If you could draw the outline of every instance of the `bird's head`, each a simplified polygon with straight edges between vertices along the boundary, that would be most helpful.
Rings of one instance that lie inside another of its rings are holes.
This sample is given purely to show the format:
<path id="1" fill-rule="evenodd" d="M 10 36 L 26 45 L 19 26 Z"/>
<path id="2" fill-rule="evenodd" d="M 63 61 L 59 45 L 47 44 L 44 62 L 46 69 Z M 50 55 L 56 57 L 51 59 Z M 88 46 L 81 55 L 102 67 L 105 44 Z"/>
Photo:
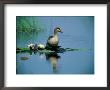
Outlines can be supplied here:
<path id="1" fill-rule="evenodd" d="M 64 33 L 62 32 L 60 27 L 57 27 L 54 29 L 54 33 L 55 33 L 59 32 Z"/>

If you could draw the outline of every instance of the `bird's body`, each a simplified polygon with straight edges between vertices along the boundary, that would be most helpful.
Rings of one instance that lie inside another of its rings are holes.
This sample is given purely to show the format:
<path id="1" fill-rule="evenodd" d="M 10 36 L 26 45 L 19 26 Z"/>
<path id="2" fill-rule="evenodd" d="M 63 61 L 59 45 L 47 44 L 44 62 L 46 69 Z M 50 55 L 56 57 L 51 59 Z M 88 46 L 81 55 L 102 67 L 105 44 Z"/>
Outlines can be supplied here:
<path id="1" fill-rule="evenodd" d="M 37 47 L 38 50 L 45 49 L 45 46 L 42 44 L 38 44 Z"/>
<path id="2" fill-rule="evenodd" d="M 61 29 L 58 27 L 57 26 L 54 30 L 54 32 L 53 36 L 50 36 L 47 41 L 46 48 L 47 49 L 53 49 L 53 50 L 57 48 L 58 46 L 59 39 L 58 38 L 58 32 L 61 32 Z"/>
<path id="3" fill-rule="evenodd" d="M 32 44 L 32 43 L 26 46 L 31 50 L 33 50 L 35 45 L 36 44 Z"/>
<path id="4" fill-rule="evenodd" d="M 58 44 L 58 36 L 56 35 L 52 36 L 49 37 L 47 43 L 48 41 L 48 45 L 49 44 L 52 46 L 57 46 Z"/>

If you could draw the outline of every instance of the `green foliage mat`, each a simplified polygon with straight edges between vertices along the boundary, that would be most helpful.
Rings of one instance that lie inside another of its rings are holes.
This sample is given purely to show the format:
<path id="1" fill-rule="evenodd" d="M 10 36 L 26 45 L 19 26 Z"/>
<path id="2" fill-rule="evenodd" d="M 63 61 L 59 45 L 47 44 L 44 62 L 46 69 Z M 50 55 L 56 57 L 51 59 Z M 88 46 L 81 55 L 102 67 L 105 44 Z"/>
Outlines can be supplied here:
<path id="1" fill-rule="evenodd" d="M 33 52 L 46 53 L 53 53 L 51 52 L 62 53 L 68 51 L 79 51 L 80 50 L 81 51 L 86 49 L 79 49 L 67 48 L 58 48 L 58 49 L 54 51 L 55 50 L 49 50 L 45 49 L 41 50 L 31 50 L 28 48 L 16 48 L 16 52 L 18 53 L 25 52 Z"/>

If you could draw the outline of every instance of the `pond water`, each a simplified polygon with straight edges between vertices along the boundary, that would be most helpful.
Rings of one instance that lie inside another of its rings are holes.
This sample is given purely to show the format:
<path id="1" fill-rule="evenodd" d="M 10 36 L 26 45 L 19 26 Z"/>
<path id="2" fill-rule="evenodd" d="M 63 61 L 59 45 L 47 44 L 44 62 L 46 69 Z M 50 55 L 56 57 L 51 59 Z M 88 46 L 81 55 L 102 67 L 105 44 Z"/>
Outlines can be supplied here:
<path id="1" fill-rule="evenodd" d="M 50 53 L 48 54 L 36 52 L 25 52 L 17 53 L 16 56 L 16 74 L 94 74 L 94 17 L 92 16 L 38 16 L 31 17 L 33 16 L 24 17 L 20 16 L 22 17 L 17 16 L 16 18 L 17 26 L 17 35 L 16 40 L 17 42 L 16 47 L 22 48 L 26 48 L 28 44 L 33 43 L 41 43 L 45 45 L 46 45 L 47 40 L 50 35 L 53 35 L 53 31 L 55 27 L 59 26 L 63 32 L 58 34 L 59 38 L 59 46 L 63 47 L 61 48 L 66 48 L 79 49 L 77 50 L 72 51 L 68 51 L 61 53 Z M 32 31 L 27 31 L 26 27 L 30 28 L 31 27 L 33 28 Z M 22 30 L 23 28 L 24 30 L 24 31 Z M 28 25 L 27 23 L 28 21 Z M 20 28 L 21 26 L 21 30 Z"/>

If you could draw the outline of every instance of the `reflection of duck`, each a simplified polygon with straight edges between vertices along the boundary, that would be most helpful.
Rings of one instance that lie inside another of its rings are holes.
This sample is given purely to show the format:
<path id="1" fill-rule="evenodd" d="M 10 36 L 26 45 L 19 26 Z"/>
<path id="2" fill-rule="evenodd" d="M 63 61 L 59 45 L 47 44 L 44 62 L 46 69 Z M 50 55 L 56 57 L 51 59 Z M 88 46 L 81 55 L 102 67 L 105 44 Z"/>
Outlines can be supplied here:
<path id="1" fill-rule="evenodd" d="M 51 56 L 52 57 L 56 57 L 58 60 L 60 57 L 56 52 L 52 52 L 50 53 L 46 53 L 46 60 L 49 60 Z"/>
<path id="2" fill-rule="evenodd" d="M 50 36 L 47 41 L 46 48 L 47 49 L 52 49 L 50 48 L 54 49 L 52 48 L 57 48 L 58 44 L 58 32 L 61 32 L 62 33 L 61 29 L 58 27 L 57 26 L 54 30 L 54 32 L 53 36 Z"/>
<path id="3" fill-rule="evenodd" d="M 50 53 L 46 54 L 46 59 L 49 60 L 50 64 L 51 63 L 53 71 L 55 74 L 57 71 L 57 64 L 58 60 L 60 57 L 55 51 L 54 53 Z"/>

